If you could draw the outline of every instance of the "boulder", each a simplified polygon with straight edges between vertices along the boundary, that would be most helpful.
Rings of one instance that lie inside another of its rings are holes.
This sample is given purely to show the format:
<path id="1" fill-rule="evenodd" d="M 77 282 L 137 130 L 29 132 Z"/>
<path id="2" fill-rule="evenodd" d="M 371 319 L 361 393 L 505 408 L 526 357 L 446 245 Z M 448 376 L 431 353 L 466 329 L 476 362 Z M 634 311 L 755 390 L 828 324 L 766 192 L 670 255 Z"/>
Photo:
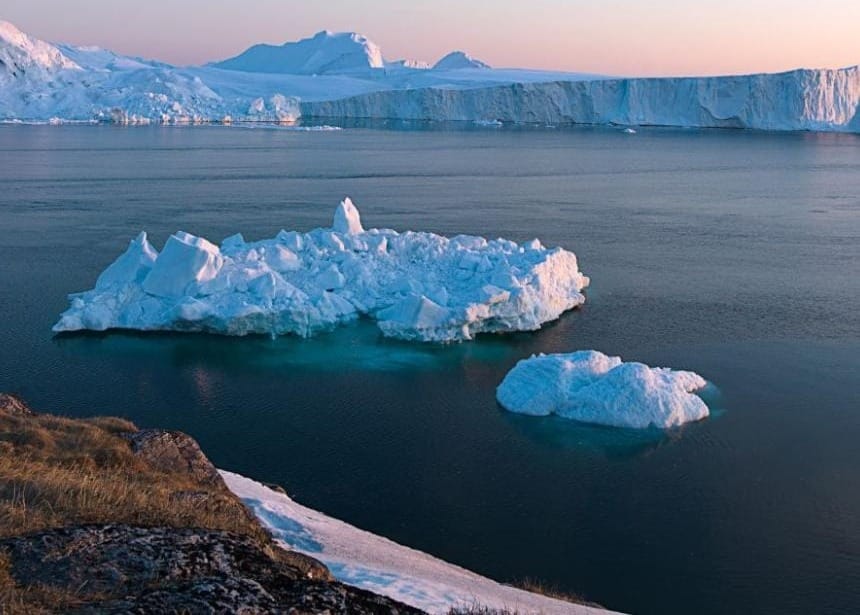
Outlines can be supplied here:
<path id="1" fill-rule="evenodd" d="M 204 454 L 195 440 L 183 432 L 155 429 L 145 429 L 127 435 L 133 452 L 155 469 L 171 474 L 180 473 L 187 474 L 203 485 L 224 486 L 223 480 L 215 467 Z"/>

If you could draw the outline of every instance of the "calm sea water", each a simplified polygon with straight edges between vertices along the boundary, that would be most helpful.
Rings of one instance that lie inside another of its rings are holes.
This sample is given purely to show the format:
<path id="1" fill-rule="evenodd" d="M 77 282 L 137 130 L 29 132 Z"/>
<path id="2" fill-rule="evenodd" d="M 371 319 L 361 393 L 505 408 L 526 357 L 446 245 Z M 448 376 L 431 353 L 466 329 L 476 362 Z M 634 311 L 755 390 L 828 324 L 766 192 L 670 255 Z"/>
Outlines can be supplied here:
<path id="1" fill-rule="evenodd" d="M 282 485 L 302 503 L 503 581 L 531 576 L 620 610 L 644 614 L 733 613 L 858 613 L 860 597 L 860 137 L 848 135 L 778 134 L 726 131 L 644 130 L 633 136 L 607 129 L 433 131 L 348 130 L 328 133 L 212 128 L 0 127 L 0 389 L 20 392 L 38 409 L 76 416 L 108 413 L 129 417 L 141 425 L 181 429 L 195 436 L 218 466 Z M 366 225 L 530 239 L 573 249 L 593 281 L 586 306 L 537 333 L 485 338 L 448 348 L 382 341 L 371 323 L 361 323 L 313 340 L 116 334 L 53 337 L 50 331 L 70 292 L 91 288 L 98 273 L 144 228 L 158 246 L 178 228 L 217 240 L 238 231 L 251 239 L 329 224 L 335 205 L 346 194 L 358 202 Z M 532 353 L 594 348 L 646 363 L 697 370 L 719 388 L 710 400 L 716 416 L 666 436 L 587 427 L 559 420 L 514 416 L 497 408 L 493 391 L 511 365 Z"/>

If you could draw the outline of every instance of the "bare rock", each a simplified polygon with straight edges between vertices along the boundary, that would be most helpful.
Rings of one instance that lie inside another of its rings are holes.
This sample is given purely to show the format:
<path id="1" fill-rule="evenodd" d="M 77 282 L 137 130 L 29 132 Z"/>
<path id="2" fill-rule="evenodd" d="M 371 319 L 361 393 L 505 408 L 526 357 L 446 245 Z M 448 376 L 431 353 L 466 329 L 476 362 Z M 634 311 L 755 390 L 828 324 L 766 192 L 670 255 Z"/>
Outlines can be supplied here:
<path id="1" fill-rule="evenodd" d="M 215 486 L 224 486 L 223 480 L 215 467 L 204 454 L 195 440 L 183 432 L 155 429 L 145 429 L 127 435 L 134 453 L 146 461 L 152 467 L 166 473 L 183 473 L 188 474 L 201 484 Z"/>
<path id="2" fill-rule="evenodd" d="M 0 393 L 0 412 L 4 412 L 11 415 L 26 416 L 31 416 L 35 414 L 20 398 L 14 395 L 5 393 Z"/>
<path id="3" fill-rule="evenodd" d="M 415 614 L 421 611 L 381 596 L 336 582 L 308 579 L 301 571 L 278 558 L 273 558 L 251 539 L 222 531 L 166 528 L 145 528 L 120 525 L 101 525 L 64 528 L 0 540 L 0 549 L 8 553 L 13 577 L 20 587 L 39 587 L 61 594 L 75 594 L 74 604 L 62 605 L 63 612 L 92 613 L 181 613 L 202 614 L 234 612 L 247 613 L 353 613 L 357 615 L 376 613 Z"/>

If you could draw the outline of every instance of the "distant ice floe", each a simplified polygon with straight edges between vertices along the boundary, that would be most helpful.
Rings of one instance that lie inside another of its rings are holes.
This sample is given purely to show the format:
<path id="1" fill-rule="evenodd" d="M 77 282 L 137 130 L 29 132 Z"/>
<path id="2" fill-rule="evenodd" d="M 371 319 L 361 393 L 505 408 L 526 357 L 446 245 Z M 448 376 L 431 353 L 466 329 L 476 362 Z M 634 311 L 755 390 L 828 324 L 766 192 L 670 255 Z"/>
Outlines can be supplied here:
<path id="1" fill-rule="evenodd" d="M 502 127 L 503 123 L 498 120 L 494 120 L 480 119 L 474 121 L 474 125 L 485 127 Z"/>
<path id="2" fill-rule="evenodd" d="M 284 494 L 242 476 L 221 470 L 221 474 L 230 490 L 243 500 L 275 538 L 289 548 L 302 552 L 324 563 L 338 580 L 400 601 L 434 614 L 444 614 L 457 607 L 464 608 L 477 605 L 494 610 L 516 613 L 539 613 L 547 615 L 610 615 L 608 611 L 593 607 L 580 605 L 525 591 L 486 578 L 455 565 L 352 526 L 297 503 Z"/>
<path id="3" fill-rule="evenodd" d="M 536 239 L 522 245 L 508 240 L 462 235 L 449 238 L 430 233 L 376 229 L 363 230 L 358 210 L 348 197 L 337 207 L 332 228 L 306 232 L 282 231 L 273 239 L 247 243 L 239 234 L 227 238 L 219 246 L 183 231 L 171 236 L 160 253 L 151 246 L 144 232 L 131 242 L 128 249 L 100 275 L 93 290 L 70 295 L 71 305 L 52 330 L 57 331 L 124 329 L 197 331 L 236 335 L 258 333 L 275 335 L 294 334 L 307 337 L 367 315 L 375 320 L 384 335 L 400 339 L 443 342 L 469 340 L 479 333 L 535 330 L 586 301 L 582 291 L 590 281 L 580 271 L 574 254 L 561 248 L 547 249 Z"/>
<path id="4" fill-rule="evenodd" d="M 669 428 L 708 417 L 709 410 L 705 402 L 694 393 L 706 387 L 707 382 L 696 373 L 665 368 L 652 368 L 637 362 L 624 362 L 619 358 L 591 350 L 565 354 L 537 355 L 519 362 L 506 376 L 497 390 L 497 399 L 502 406 L 512 412 L 537 416 L 555 415 L 574 420 L 610 426 L 634 428 Z"/>

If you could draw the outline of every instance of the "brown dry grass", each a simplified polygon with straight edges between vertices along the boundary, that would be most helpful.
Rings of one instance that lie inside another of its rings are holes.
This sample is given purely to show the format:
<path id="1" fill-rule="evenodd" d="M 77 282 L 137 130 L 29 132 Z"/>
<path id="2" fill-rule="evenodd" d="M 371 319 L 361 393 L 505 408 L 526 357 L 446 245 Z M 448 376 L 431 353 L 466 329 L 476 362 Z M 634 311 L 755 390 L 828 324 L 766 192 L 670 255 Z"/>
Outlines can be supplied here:
<path id="1" fill-rule="evenodd" d="M 603 608 L 601 605 L 589 601 L 578 595 L 571 592 L 562 591 L 551 585 L 539 580 L 531 578 L 525 578 L 512 584 L 520 589 L 559 600 L 590 607 Z"/>
<path id="2" fill-rule="evenodd" d="M 154 469 L 133 454 L 129 445 L 121 435 L 138 430 L 132 423 L 118 418 L 69 419 L 50 415 L 14 415 L 0 411 L 0 537 L 19 535 L 49 528 L 87 523 L 121 523 L 146 526 L 188 527 L 227 530 L 265 540 L 268 536 L 247 514 L 242 504 L 226 490 L 199 484 L 188 475 L 164 473 Z"/>
<path id="3" fill-rule="evenodd" d="M 23 592 L 18 588 L 11 574 L 11 567 L 7 553 L 0 551 L 0 615 L 4 615 L 16 613 L 27 612 L 26 609 Z"/>
<path id="4" fill-rule="evenodd" d="M 123 435 L 138 430 L 131 422 L 117 418 L 71 419 L 44 414 L 28 415 L 0 409 L 0 537 L 15 536 L 52 528 L 90 523 L 119 523 L 132 525 L 225 530 L 252 537 L 269 552 L 271 545 L 270 537 L 236 497 L 224 488 L 201 484 L 188 475 L 166 473 L 155 469 L 134 454 Z M 54 607 L 67 602 L 66 597 L 50 595 L 48 588 L 20 588 L 15 585 L 7 556 L 0 550 L 0 613 L 40 612 L 40 606 Z"/>
<path id="5" fill-rule="evenodd" d="M 519 615 L 519 611 L 513 611 L 506 609 L 496 609 L 478 604 L 468 606 L 454 607 L 449 610 L 447 615 Z"/>
<path id="6" fill-rule="evenodd" d="M 533 593 L 578 605 L 602 609 L 604 608 L 596 603 L 587 601 L 575 594 L 561 591 L 542 581 L 530 578 L 526 578 L 511 584 L 511 586 Z M 476 603 L 471 605 L 452 608 L 448 611 L 448 615 L 519 615 L 518 611 L 506 609 L 497 609 Z"/>

